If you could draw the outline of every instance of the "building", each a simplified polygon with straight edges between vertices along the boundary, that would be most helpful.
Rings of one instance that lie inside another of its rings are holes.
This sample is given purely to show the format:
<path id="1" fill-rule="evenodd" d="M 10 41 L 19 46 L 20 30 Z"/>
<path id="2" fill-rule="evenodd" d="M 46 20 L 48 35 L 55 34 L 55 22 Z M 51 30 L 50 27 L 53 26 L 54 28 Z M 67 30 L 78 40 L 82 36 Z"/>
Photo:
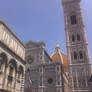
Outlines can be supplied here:
<path id="1" fill-rule="evenodd" d="M 88 49 L 88 44 L 86 36 L 85 28 L 82 14 L 81 4 L 81 0 L 62 0 L 63 7 L 64 9 L 64 13 L 65 27 L 66 37 L 67 51 L 68 55 L 69 69 L 69 81 L 71 86 L 72 84 L 72 90 L 69 92 L 92 92 L 92 86 L 91 86 L 89 81 L 91 76 L 91 68 L 90 57 Z"/>
<path id="2" fill-rule="evenodd" d="M 19 39 L 13 32 L 4 22 L 0 20 L 0 92 L 92 92 L 92 70 L 88 48 L 88 44 L 86 36 L 85 28 L 82 13 L 81 4 L 81 0 L 62 0 L 62 2 L 64 10 L 65 30 L 66 34 L 66 40 L 68 57 L 63 53 L 62 52 L 59 45 L 56 46 L 54 53 L 50 56 L 48 54 L 45 49 L 45 43 L 43 42 L 36 42 L 30 41 L 24 46 L 22 42 Z M 26 47 L 26 51 L 25 53 L 25 49 Z M 26 57 L 26 61 L 25 63 L 25 59 Z M 24 84 L 25 82 L 25 86 L 24 88 Z"/>
<path id="3" fill-rule="evenodd" d="M 23 92 L 24 90 L 24 83 L 25 67 L 25 48 L 23 44 L 19 39 L 13 32 L 4 22 L 0 20 L 0 92 Z"/>
<path id="4" fill-rule="evenodd" d="M 67 55 L 66 55 L 63 53 L 62 52 L 60 49 L 59 43 L 58 45 L 57 43 L 55 50 L 50 57 L 51 57 L 52 61 L 54 62 L 58 62 L 62 61 L 62 64 L 65 72 L 68 73 L 68 60 Z"/>
<path id="5" fill-rule="evenodd" d="M 45 43 L 43 42 L 35 42 L 31 41 L 29 42 L 25 45 L 26 49 L 26 61 L 27 65 L 26 66 L 25 87 L 25 92 L 28 92 L 28 90 L 31 90 L 31 92 L 69 92 L 66 90 L 69 90 L 68 78 L 67 67 L 68 69 L 67 64 L 68 60 L 67 62 L 67 56 L 64 54 L 62 54 L 58 45 L 57 46 L 55 50 L 55 54 L 54 52 L 51 56 L 51 58 L 48 54 L 45 49 Z"/>

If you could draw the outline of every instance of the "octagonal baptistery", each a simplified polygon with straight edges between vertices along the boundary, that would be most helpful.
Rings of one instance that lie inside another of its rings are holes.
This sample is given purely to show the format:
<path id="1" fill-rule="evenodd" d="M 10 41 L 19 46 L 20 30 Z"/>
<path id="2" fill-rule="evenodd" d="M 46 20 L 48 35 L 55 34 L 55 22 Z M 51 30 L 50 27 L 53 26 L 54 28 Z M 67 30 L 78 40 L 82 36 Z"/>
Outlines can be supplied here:
<path id="1" fill-rule="evenodd" d="M 25 48 L 23 44 L 19 39 L 13 32 L 4 22 L 0 20 L 0 92 L 23 92 L 24 90 L 24 82 L 25 66 L 25 60 L 24 62 L 25 54 Z"/>

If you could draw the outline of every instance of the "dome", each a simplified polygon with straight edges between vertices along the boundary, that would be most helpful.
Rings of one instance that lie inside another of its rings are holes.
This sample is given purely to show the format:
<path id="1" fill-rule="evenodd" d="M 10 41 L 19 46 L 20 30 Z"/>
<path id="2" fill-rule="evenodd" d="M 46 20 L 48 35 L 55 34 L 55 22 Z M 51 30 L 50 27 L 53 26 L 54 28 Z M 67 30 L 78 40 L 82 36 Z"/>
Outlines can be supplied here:
<path id="1" fill-rule="evenodd" d="M 56 48 L 53 54 L 50 56 L 53 62 L 61 62 L 66 69 L 68 66 L 68 62 L 67 55 L 65 55 L 65 54 L 61 52 L 60 47 L 59 45 L 56 45 Z"/>

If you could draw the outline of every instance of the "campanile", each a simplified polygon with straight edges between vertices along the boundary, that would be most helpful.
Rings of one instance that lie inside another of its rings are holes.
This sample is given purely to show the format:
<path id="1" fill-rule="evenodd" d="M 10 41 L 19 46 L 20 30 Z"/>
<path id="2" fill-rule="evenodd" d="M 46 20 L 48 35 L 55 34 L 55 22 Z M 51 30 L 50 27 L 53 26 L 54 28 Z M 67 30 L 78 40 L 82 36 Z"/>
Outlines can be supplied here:
<path id="1" fill-rule="evenodd" d="M 81 2 L 81 0 L 62 0 L 63 7 L 64 11 L 64 18 L 65 26 L 66 38 L 67 50 L 69 66 L 69 80 L 71 87 L 71 92 L 92 92 L 90 88 L 90 84 L 89 82 L 91 74 L 90 59 L 89 51 L 88 49 L 88 45 L 85 29 L 82 13 Z"/>

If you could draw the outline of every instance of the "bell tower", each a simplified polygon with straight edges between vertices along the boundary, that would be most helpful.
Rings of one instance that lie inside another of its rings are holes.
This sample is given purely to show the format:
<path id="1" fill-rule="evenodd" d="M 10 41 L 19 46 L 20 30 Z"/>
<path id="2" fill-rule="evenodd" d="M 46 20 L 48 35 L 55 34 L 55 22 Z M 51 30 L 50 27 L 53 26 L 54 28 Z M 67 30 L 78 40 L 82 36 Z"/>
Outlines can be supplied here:
<path id="1" fill-rule="evenodd" d="M 90 58 L 89 52 L 88 49 L 88 44 L 86 36 L 85 28 L 82 14 L 81 1 L 82 0 L 62 0 L 62 4 L 64 9 L 64 17 L 65 27 L 66 37 L 67 51 L 68 55 L 69 69 L 69 80 L 71 87 L 71 92 L 90 92 L 92 91 L 90 86 L 89 80 L 90 80 L 91 73 Z"/>

